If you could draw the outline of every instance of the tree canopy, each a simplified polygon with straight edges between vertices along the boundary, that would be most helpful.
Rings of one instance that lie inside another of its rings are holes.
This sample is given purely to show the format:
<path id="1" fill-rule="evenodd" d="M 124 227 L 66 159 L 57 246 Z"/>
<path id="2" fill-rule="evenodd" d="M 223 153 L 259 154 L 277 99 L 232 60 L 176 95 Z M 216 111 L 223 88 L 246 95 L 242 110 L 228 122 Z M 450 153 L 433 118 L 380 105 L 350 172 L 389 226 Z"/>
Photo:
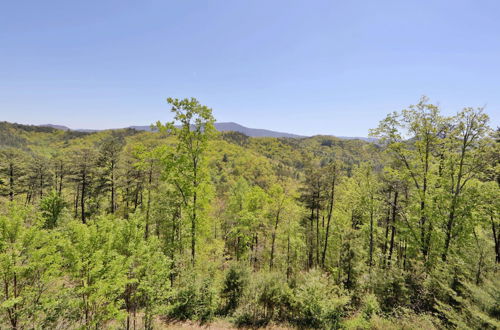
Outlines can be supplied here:
<path id="1" fill-rule="evenodd" d="M 236 132 L 215 132 L 213 110 L 194 99 L 168 99 L 174 120 L 157 124 L 151 133 L 130 129 L 83 133 L 0 122 L 0 328 L 93 328 L 161 328 L 166 322 L 189 320 L 203 323 L 224 320 L 235 326 L 258 327 L 276 323 L 291 328 L 367 329 L 404 328 L 446 328 L 495 329 L 500 327 L 500 217 L 500 131 L 491 129 L 483 108 L 465 108 L 448 117 L 426 98 L 405 109 L 390 114 L 370 131 L 376 141 L 346 140 L 324 135 L 307 138 L 251 138 Z"/>

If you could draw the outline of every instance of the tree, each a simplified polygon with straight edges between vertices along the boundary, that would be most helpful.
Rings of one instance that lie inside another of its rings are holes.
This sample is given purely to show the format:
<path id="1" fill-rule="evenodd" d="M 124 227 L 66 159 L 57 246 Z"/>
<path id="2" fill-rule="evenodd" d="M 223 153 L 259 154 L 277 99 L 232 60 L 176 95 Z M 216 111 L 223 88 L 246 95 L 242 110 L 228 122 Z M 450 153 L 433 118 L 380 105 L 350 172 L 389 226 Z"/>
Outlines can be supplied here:
<path id="1" fill-rule="evenodd" d="M 42 215 L 45 220 L 44 227 L 50 229 L 52 229 L 56 227 L 61 217 L 66 206 L 64 199 L 54 190 L 50 194 L 43 198 L 40 203 L 40 210 L 42 211 Z"/>
<path id="2" fill-rule="evenodd" d="M 270 209 L 272 209 L 271 214 L 274 219 L 274 224 L 272 229 L 271 240 L 271 246 L 269 266 L 270 270 L 272 270 L 274 265 L 274 261 L 276 244 L 276 240 L 278 228 L 285 206 L 286 201 L 286 193 L 281 186 L 275 186 L 271 187 L 270 192 L 270 200 L 274 202 Z"/>
<path id="3" fill-rule="evenodd" d="M 52 327 L 51 321 L 57 320 L 57 312 L 55 308 L 58 297 L 59 283 L 58 279 L 61 275 L 61 259 L 58 249 L 58 245 L 56 236 L 42 228 L 43 222 L 39 214 L 29 207 L 22 207 L 16 204 L 10 204 L 0 211 L 0 278 L 2 289 L 0 293 L 0 327 L 7 326 L 2 320 L 8 321 L 10 329 L 21 329 L 29 327 Z"/>
<path id="4" fill-rule="evenodd" d="M 332 219 L 334 207 L 335 199 L 335 188 L 338 183 L 340 174 L 340 165 L 336 162 L 332 162 L 326 167 L 326 172 L 328 183 L 328 188 L 329 192 L 328 197 L 328 202 L 327 221 L 322 255 L 321 262 L 322 267 L 325 267 L 325 263 L 326 255 L 328 247 L 328 243 L 330 231 L 330 224 Z"/>
<path id="5" fill-rule="evenodd" d="M 153 191 L 157 190 L 158 186 L 158 179 L 161 173 L 160 166 L 160 160 L 162 149 L 157 146 L 154 140 L 142 143 L 135 146 L 134 154 L 138 161 L 135 166 L 140 170 L 145 173 L 145 177 L 147 193 L 146 214 L 145 223 L 146 221 L 145 230 L 145 238 L 148 239 L 150 232 L 151 204 L 153 196 Z"/>
<path id="6" fill-rule="evenodd" d="M 29 164 L 27 172 L 27 195 L 26 202 L 28 203 L 33 202 L 37 196 L 40 201 L 43 197 L 44 193 L 44 189 L 50 186 L 52 174 L 50 171 L 49 162 L 48 158 L 42 155 L 38 154 L 32 154 L 29 160 Z"/>
<path id="7" fill-rule="evenodd" d="M 96 165 L 102 170 L 99 174 L 101 189 L 110 193 L 109 208 L 109 213 L 114 213 L 116 209 L 116 171 L 119 159 L 120 151 L 122 150 L 124 143 L 123 137 L 117 134 L 112 132 L 101 141 L 99 147 L 99 153 Z"/>
<path id="8" fill-rule="evenodd" d="M 9 200 L 13 201 L 16 194 L 20 193 L 24 190 L 23 183 L 26 173 L 26 164 L 25 162 L 26 156 L 23 151 L 17 150 L 14 148 L 6 148 L 0 150 L 0 172 L 5 179 L 4 182 L 3 194 L 8 196 Z"/>
<path id="9" fill-rule="evenodd" d="M 320 213 L 323 207 L 324 195 L 324 188 L 325 184 L 323 181 L 322 174 L 317 164 L 309 163 L 305 175 L 305 180 L 304 185 L 301 189 L 301 195 L 300 199 L 309 210 L 310 214 L 306 222 L 309 222 L 306 225 L 308 229 L 308 267 L 312 268 L 315 264 L 319 264 L 320 238 L 319 226 L 320 220 Z M 314 226 L 316 222 L 316 231 Z"/>
<path id="10" fill-rule="evenodd" d="M 144 320 L 143 324 L 146 329 L 152 329 L 153 316 L 157 315 L 161 310 L 162 305 L 166 304 L 170 293 L 169 276 L 170 262 L 162 251 L 159 240 L 155 237 L 151 237 L 147 240 L 144 239 L 144 233 L 145 227 L 140 216 L 134 216 L 127 221 L 119 220 L 114 221 L 114 225 L 116 232 L 113 245 L 120 256 L 124 257 L 123 261 L 127 278 L 122 295 L 127 313 L 126 325 L 126 329 L 136 328 L 137 311 L 142 308 L 144 315 Z"/>
<path id="11" fill-rule="evenodd" d="M 453 118 L 452 127 L 449 138 L 446 145 L 448 152 L 446 153 L 445 160 L 446 167 L 444 171 L 448 177 L 444 184 L 446 188 L 441 193 L 448 197 L 448 210 L 447 219 L 445 227 L 444 250 L 442 254 L 443 261 L 446 261 L 453 235 L 453 230 L 456 222 L 460 217 L 459 210 L 460 204 L 465 203 L 462 199 L 463 193 L 471 179 L 475 178 L 480 175 L 484 166 L 484 137 L 488 132 L 488 128 L 487 124 L 489 119 L 487 115 L 483 113 L 483 109 L 465 108 Z"/>
<path id="12" fill-rule="evenodd" d="M 431 247 L 430 240 L 434 225 L 430 209 L 429 190 L 436 174 L 434 168 L 435 159 L 440 149 L 442 141 L 441 137 L 447 129 L 444 119 L 440 114 L 437 106 L 428 103 L 427 97 L 422 97 L 419 103 L 406 109 L 399 113 L 395 112 L 387 116 L 379 125 L 377 129 L 372 130 L 371 134 L 379 138 L 396 161 L 401 164 L 400 169 L 412 185 L 416 192 L 419 204 L 418 213 L 419 244 L 423 259 L 427 260 Z"/>
<path id="13" fill-rule="evenodd" d="M 123 302 L 120 298 L 125 289 L 127 283 L 126 266 L 126 258 L 118 252 L 114 245 L 116 240 L 117 230 L 117 223 L 107 217 L 101 217 L 87 224 L 72 221 L 65 230 L 65 242 L 63 250 L 64 262 L 67 279 L 71 285 L 71 291 L 69 295 L 67 304 L 73 307 L 73 322 L 78 322 L 88 328 L 101 328 L 106 321 L 124 319 L 126 314 L 121 308 Z"/>
<path id="14" fill-rule="evenodd" d="M 214 119 L 211 109 L 202 105 L 194 98 L 181 100 L 172 98 L 166 99 L 172 106 L 171 110 L 174 114 L 174 120 L 163 126 L 159 121 L 156 126 L 161 130 L 166 131 L 177 138 L 177 143 L 175 153 L 168 157 L 167 170 L 176 172 L 171 178 L 172 181 L 182 194 L 184 201 L 184 205 L 189 211 L 189 215 L 191 226 L 191 260 L 194 265 L 196 258 L 196 239 L 199 205 L 199 193 L 201 186 L 207 179 L 202 170 L 203 157 L 207 146 L 208 140 L 215 134 Z M 175 125 L 177 122 L 179 126 Z"/>
<path id="15" fill-rule="evenodd" d="M 89 146 L 76 147 L 72 152 L 71 166 L 72 170 L 72 176 L 73 180 L 76 184 L 75 199 L 75 218 L 79 203 L 80 205 L 80 216 L 82 223 L 86 223 L 87 210 L 86 209 L 86 204 L 88 196 L 90 196 L 95 174 L 95 163 L 96 155 L 94 149 Z"/>

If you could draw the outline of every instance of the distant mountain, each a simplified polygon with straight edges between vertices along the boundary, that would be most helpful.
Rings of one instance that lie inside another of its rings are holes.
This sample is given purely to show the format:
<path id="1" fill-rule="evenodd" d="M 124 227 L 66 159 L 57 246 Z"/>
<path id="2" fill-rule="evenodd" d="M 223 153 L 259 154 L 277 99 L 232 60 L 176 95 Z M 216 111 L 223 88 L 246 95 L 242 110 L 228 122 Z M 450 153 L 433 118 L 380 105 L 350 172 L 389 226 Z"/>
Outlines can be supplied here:
<path id="1" fill-rule="evenodd" d="M 223 122 L 219 123 L 215 123 L 215 126 L 218 131 L 236 131 L 251 137 L 272 137 L 283 138 L 281 137 L 290 138 L 303 138 L 307 136 L 304 136 L 295 134 L 280 132 L 269 130 L 263 129 L 249 128 L 233 122 Z"/>
<path id="2" fill-rule="evenodd" d="M 46 124 L 42 124 L 44 125 L 38 125 L 41 127 L 48 127 L 61 130 L 67 131 L 72 130 L 66 126 L 62 125 Z"/>
<path id="3" fill-rule="evenodd" d="M 377 138 L 363 137 L 357 137 L 339 136 L 334 136 L 340 139 L 349 140 L 356 140 L 356 139 L 365 141 L 366 142 L 377 142 L 378 139 Z"/>
<path id="4" fill-rule="evenodd" d="M 246 135 L 250 137 L 264 137 L 287 138 L 304 138 L 308 136 L 306 136 L 283 132 L 279 132 L 265 129 L 249 128 L 234 122 L 219 122 L 215 123 L 215 127 L 218 131 L 222 132 L 229 131 L 233 131 L 241 133 Z M 356 137 L 338 136 L 338 138 L 350 140 L 354 139 L 358 139 L 369 142 L 373 142 L 377 139 L 362 137 Z M 142 126 L 132 126 L 126 127 L 140 131 L 152 131 L 151 126 L 149 125 Z M 39 126 L 49 127 L 64 130 L 72 130 L 64 125 L 45 124 Z M 94 132 L 99 130 L 89 129 L 76 129 L 73 131 L 84 132 Z"/>
<path id="5" fill-rule="evenodd" d="M 43 124 L 37 126 L 44 127 L 48 127 L 61 130 L 68 131 L 85 132 L 89 133 L 94 132 L 96 132 L 100 130 L 92 129 L 71 129 L 68 127 L 63 125 L 49 124 Z"/>
<path id="6" fill-rule="evenodd" d="M 290 138 L 302 138 L 307 136 L 303 136 L 295 134 L 280 132 L 270 130 L 262 129 L 249 128 L 233 122 L 219 122 L 215 123 L 215 127 L 218 131 L 222 132 L 229 131 L 235 131 L 246 135 L 250 137 L 275 137 L 279 138 L 283 137 Z M 129 127 L 138 130 L 147 131 L 151 131 L 151 126 L 131 126 Z"/>

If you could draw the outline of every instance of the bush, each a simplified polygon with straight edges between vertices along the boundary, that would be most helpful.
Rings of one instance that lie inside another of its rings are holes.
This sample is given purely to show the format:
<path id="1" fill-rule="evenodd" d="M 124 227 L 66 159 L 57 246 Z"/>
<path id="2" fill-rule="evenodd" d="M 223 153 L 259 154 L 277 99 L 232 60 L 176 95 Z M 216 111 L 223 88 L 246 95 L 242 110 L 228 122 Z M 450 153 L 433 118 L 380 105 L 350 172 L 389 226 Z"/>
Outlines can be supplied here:
<path id="1" fill-rule="evenodd" d="M 377 280 L 377 283 L 375 287 L 375 292 L 378 298 L 382 311 L 387 312 L 391 312 L 394 308 L 407 306 L 409 303 L 409 294 L 402 271 L 397 269 L 392 269 L 381 272 Z"/>
<path id="2" fill-rule="evenodd" d="M 394 317 L 390 318 L 384 318 L 375 314 L 370 320 L 369 325 L 369 329 L 386 330 L 396 330 L 427 329 L 431 330 L 434 329 L 441 329 L 443 328 L 438 319 L 430 315 L 424 314 L 416 314 L 409 310 L 403 309 L 398 309 Z"/>
<path id="3" fill-rule="evenodd" d="M 295 312 L 294 321 L 297 325 L 318 328 L 334 328 L 339 326 L 341 318 L 344 314 L 346 306 L 349 302 L 349 298 L 343 294 L 339 288 L 330 283 L 328 276 L 318 271 L 311 271 L 305 275 L 302 281 L 295 291 Z"/>
<path id="4" fill-rule="evenodd" d="M 288 315 L 286 315 L 292 307 L 294 300 L 292 291 L 285 280 L 279 274 L 269 274 L 263 278 L 259 293 L 258 302 L 264 309 L 265 318 L 272 319 L 277 315 L 279 320 L 286 319 Z"/>
<path id="5" fill-rule="evenodd" d="M 273 321 L 293 324 L 301 328 L 334 328 L 340 326 L 341 319 L 344 315 L 349 299 L 340 288 L 333 284 L 327 275 L 315 270 L 304 274 L 302 278 L 298 279 L 293 288 L 289 286 L 281 274 L 255 274 L 252 279 L 241 303 L 235 314 L 235 323 L 239 326 L 263 326 Z"/>
<path id="6" fill-rule="evenodd" d="M 168 312 L 168 316 L 171 318 L 181 320 L 199 320 L 205 322 L 211 320 L 215 315 L 218 306 L 219 298 L 211 276 L 208 276 L 202 279 L 194 275 L 190 276 L 181 276 L 188 279 L 179 283 L 177 290 L 174 290 L 173 298 L 171 302 L 171 306 Z"/>
<path id="7" fill-rule="evenodd" d="M 238 306 L 241 299 L 243 295 L 243 292 L 248 283 L 248 273 L 246 269 L 240 266 L 236 265 L 232 265 L 229 270 L 224 281 L 223 288 L 221 295 L 226 301 L 225 305 L 223 309 L 222 313 L 226 315 L 233 313 Z"/>
<path id="8" fill-rule="evenodd" d="M 344 329 L 354 329 L 358 330 L 363 329 L 372 329 L 371 324 L 370 326 L 370 321 L 366 319 L 365 318 L 362 314 L 356 314 L 354 317 L 343 320 L 341 328 Z"/>
<path id="9" fill-rule="evenodd" d="M 272 273 L 270 274 L 254 274 L 248 288 L 243 296 L 241 306 L 236 310 L 235 317 L 236 324 L 240 326 L 262 326 L 273 320 L 287 321 L 293 313 L 292 309 L 294 300 L 292 291 L 285 280 L 282 275 Z"/>
<path id="10" fill-rule="evenodd" d="M 377 297 L 373 294 L 366 294 L 363 299 L 362 302 L 362 310 L 363 316 L 367 319 L 369 319 L 374 315 L 378 314 L 380 311 L 380 306 Z"/>

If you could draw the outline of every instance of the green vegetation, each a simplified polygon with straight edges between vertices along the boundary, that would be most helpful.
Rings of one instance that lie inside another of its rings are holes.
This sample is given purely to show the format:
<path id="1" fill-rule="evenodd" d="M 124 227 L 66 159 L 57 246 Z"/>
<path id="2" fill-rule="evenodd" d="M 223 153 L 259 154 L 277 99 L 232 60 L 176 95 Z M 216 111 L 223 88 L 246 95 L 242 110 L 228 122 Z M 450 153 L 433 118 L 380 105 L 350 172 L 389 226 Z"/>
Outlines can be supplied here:
<path id="1" fill-rule="evenodd" d="M 299 139 L 281 138 L 251 138 L 236 132 L 216 133 L 211 110 L 194 99 L 169 99 L 175 121 L 166 124 L 158 123 L 156 132 L 141 132 L 130 129 L 83 133 L 0 122 L 0 328 L 154 329 L 173 321 L 188 320 L 206 323 L 222 318 L 236 326 L 255 327 L 278 324 L 294 328 L 357 329 L 418 329 L 446 328 L 495 329 L 500 327 L 500 134 L 488 127 L 488 118 L 480 109 L 466 108 L 451 117 L 444 117 L 425 97 L 416 105 L 389 115 L 371 132 L 377 143 L 320 136 Z"/>

